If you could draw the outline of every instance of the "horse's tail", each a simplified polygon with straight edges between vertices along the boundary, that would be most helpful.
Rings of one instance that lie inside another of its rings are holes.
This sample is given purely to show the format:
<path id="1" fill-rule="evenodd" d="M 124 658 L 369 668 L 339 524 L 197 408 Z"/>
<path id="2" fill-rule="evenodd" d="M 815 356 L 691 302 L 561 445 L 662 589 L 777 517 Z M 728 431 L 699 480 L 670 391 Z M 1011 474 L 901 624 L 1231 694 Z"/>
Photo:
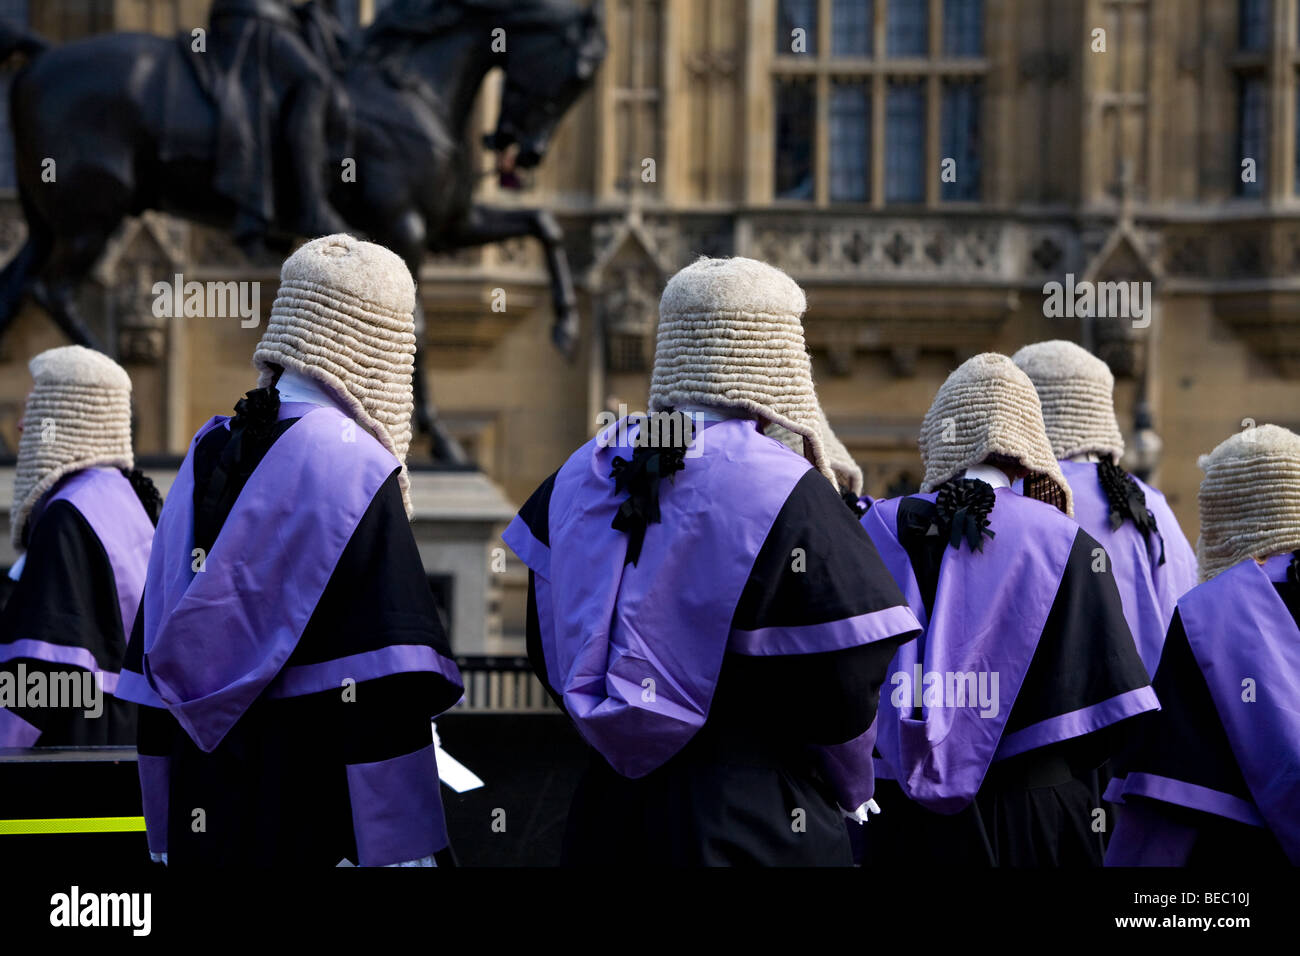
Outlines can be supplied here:
<path id="1" fill-rule="evenodd" d="M 49 49 L 51 44 L 38 34 L 4 20 L 0 20 L 0 65 L 16 53 L 21 53 L 32 59 Z"/>

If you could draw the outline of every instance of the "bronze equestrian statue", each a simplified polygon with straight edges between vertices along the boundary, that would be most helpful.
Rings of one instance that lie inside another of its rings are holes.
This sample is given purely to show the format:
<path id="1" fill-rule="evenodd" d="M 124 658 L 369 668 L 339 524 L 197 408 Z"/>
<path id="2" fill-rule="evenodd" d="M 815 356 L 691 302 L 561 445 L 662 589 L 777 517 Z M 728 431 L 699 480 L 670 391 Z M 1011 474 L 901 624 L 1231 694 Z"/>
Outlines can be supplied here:
<path id="1" fill-rule="evenodd" d="M 336 36 L 313 4 L 289 8 L 304 32 L 296 38 L 268 0 L 217 1 L 208 53 L 194 52 L 191 35 L 104 34 L 54 48 L 32 33 L 0 23 L 0 62 L 19 51 L 29 58 L 13 80 L 10 103 L 19 199 L 28 225 L 28 240 L 0 275 L 0 336 L 27 294 L 33 295 L 74 343 L 97 344 L 78 313 L 73 295 L 124 218 L 151 208 L 220 228 L 255 246 L 263 233 L 274 244 L 335 228 L 332 217 L 342 216 L 352 231 L 394 249 L 416 276 L 423 256 L 532 235 L 543 244 L 551 277 L 555 344 L 569 355 L 578 332 L 575 300 L 561 229 L 549 211 L 485 206 L 472 201 L 476 175 L 468 135 L 473 102 L 487 71 L 500 66 L 505 77 L 499 120 L 485 144 L 496 152 L 502 185 L 512 185 L 519 170 L 540 164 L 562 115 L 590 85 L 606 51 L 603 0 L 583 9 L 570 0 L 395 0 L 339 59 L 330 91 L 322 98 L 318 72 Z M 253 162 L 220 154 L 223 135 L 249 117 L 228 117 L 230 100 L 218 92 L 223 79 L 256 77 L 242 95 L 258 100 L 257 120 L 270 145 Z M 435 458 L 456 461 L 460 451 L 437 424 L 425 398 L 419 355 L 416 359 L 416 426 L 433 438 Z M 204 58 L 228 35 L 260 49 L 220 53 L 217 64 Z M 263 110 L 267 99 L 290 93 L 287 110 Z M 261 177 L 255 190 L 238 188 L 249 175 Z M 217 15 L 236 6 L 253 14 Z M 42 176 L 53 159 L 54 180 Z"/>
<path id="2" fill-rule="evenodd" d="M 330 206 L 324 181 L 326 170 L 326 117 L 332 86 L 331 64 L 323 61 L 304 36 L 304 27 L 289 0 L 212 0 L 207 43 L 218 62 L 218 128 L 214 187 L 238 204 L 233 236 L 241 246 L 268 234 L 277 208 L 286 210 L 285 221 L 297 235 L 314 237 L 348 230 L 343 218 Z M 271 130 L 281 129 L 296 187 L 295 203 L 280 202 L 274 195 Z M 282 117 L 274 110 L 285 103 Z"/>

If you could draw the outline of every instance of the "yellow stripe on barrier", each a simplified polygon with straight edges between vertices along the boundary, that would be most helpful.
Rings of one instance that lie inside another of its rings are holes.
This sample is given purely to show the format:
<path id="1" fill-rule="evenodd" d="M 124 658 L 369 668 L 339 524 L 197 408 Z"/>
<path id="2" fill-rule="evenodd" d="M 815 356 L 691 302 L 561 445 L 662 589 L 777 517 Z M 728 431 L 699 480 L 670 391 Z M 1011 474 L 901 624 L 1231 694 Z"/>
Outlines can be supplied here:
<path id="1" fill-rule="evenodd" d="M 0 835 L 82 834 L 89 833 L 145 832 L 145 819 L 141 816 L 116 817 L 65 818 L 0 820 Z"/>

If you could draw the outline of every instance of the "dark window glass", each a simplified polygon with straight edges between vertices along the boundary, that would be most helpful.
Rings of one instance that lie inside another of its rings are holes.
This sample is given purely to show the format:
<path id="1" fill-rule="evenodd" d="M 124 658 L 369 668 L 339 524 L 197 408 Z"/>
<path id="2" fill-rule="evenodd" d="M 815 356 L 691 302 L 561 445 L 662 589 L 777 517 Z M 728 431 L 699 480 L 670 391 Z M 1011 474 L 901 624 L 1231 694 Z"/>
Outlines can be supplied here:
<path id="1" fill-rule="evenodd" d="M 948 56 L 980 56 L 983 51 L 983 0 L 945 0 L 943 16 L 943 53 Z"/>
<path id="2" fill-rule="evenodd" d="M 1239 154 L 1236 172 L 1239 196 L 1257 197 L 1262 195 L 1267 144 L 1266 131 L 1267 127 L 1266 90 L 1264 77 L 1250 76 L 1241 78 L 1239 94 L 1238 135 Z M 1242 181 L 1243 168 L 1241 161 L 1252 158 L 1255 162 L 1255 182 Z"/>
<path id="3" fill-rule="evenodd" d="M 794 40 L 793 31 L 800 28 L 804 31 L 804 52 L 815 55 L 817 51 L 816 42 L 818 31 L 818 0 L 778 0 L 776 38 L 776 54 L 789 55 L 794 53 Z"/>
<path id="4" fill-rule="evenodd" d="M 924 200 L 924 157 L 925 99 L 923 87 L 918 83 L 890 81 L 886 98 L 885 165 L 885 202 L 920 202 Z"/>
<path id="5" fill-rule="evenodd" d="M 1238 16 L 1239 32 L 1239 46 L 1241 50 L 1254 51 L 1263 50 L 1268 46 L 1269 30 L 1269 23 L 1271 16 L 1271 0 L 1239 0 Z"/>
<path id="6" fill-rule="evenodd" d="M 830 119 L 830 199 L 840 201 L 865 201 L 869 199 L 871 115 L 871 103 L 868 83 L 860 81 L 837 81 L 831 86 Z"/>
<path id="7" fill-rule="evenodd" d="M 924 56 L 928 54 L 929 0 L 889 0 L 886 19 L 887 53 L 891 57 Z"/>
<path id="8" fill-rule="evenodd" d="M 980 120 L 981 84 L 976 81 L 944 82 L 941 116 L 941 140 L 942 158 L 956 161 L 955 182 L 941 182 L 941 199 L 956 201 L 977 201 L 980 197 Z"/>
<path id="9" fill-rule="evenodd" d="M 17 68 L 17 64 L 13 64 L 10 69 L 0 71 L 0 190 L 12 190 L 16 188 L 16 180 L 14 146 L 10 124 L 9 96 L 12 80 Z M 0 22 L 21 26 L 27 25 L 29 21 L 29 0 L 0 0 Z"/>
<path id="10" fill-rule="evenodd" d="M 783 79 L 776 82 L 775 98 L 776 110 L 775 193 L 778 199 L 814 199 L 813 168 L 813 152 L 815 101 L 813 83 L 803 79 Z"/>
<path id="11" fill-rule="evenodd" d="M 840 56 L 868 56 L 872 54 L 873 46 L 873 0 L 834 0 L 832 11 L 832 54 Z"/>

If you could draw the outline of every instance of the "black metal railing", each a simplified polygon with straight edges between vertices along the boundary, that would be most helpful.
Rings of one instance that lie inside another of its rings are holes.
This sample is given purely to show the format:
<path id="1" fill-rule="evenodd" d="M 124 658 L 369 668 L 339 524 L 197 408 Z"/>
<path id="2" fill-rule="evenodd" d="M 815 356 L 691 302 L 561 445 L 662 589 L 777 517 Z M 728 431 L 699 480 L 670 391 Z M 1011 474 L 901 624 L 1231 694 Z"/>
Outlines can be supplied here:
<path id="1" fill-rule="evenodd" d="M 534 712 L 559 711 L 557 707 L 533 672 L 527 656 L 498 656 L 466 655 L 455 658 L 465 684 L 465 696 L 456 708 L 456 712 Z"/>

